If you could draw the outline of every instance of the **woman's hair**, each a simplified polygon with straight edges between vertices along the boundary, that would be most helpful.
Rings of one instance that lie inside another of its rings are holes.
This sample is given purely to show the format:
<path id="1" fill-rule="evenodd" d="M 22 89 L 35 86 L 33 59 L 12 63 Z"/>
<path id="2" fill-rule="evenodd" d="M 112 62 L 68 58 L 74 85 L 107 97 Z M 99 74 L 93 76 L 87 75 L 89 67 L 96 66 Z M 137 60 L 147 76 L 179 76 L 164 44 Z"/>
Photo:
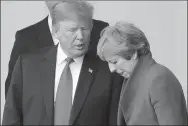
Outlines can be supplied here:
<path id="1" fill-rule="evenodd" d="M 130 23 L 122 21 L 118 22 L 113 26 L 109 26 L 102 30 L 100 36 L 101 37 L 98 44 L 97 49 L 97 53 L 99 57 L 103 60 L 105 60 L 104 56 L 103 55 L 103 51 L 105 47 L 105 44 L 109 44 L 109 40 L 113 40 L 110 42 L 114 42 L 114 44 L 120 45 L 115 47 L 120 47 L 125 46 L 126 48 L 122 50 L 122 49 L 119 51 L 117 55 L 123 56 L 125 59 L 125 55 L 129 54 L 133 54 L 132 55 L 136 52 L 137 52 L 138 58 L 143 55 L 146 55 L 150 50 L 150 46 L 146 37 L 144 33 L 134 25 Z M 113 48 L 112 49 L 113 51 Z"/>

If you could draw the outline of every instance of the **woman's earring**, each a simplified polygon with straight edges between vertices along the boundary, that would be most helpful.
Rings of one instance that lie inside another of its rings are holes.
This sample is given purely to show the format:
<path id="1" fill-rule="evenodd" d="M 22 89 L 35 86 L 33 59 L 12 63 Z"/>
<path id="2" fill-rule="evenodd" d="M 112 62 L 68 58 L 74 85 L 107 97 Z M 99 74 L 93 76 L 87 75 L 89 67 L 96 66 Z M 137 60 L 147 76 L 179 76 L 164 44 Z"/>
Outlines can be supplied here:
<path id="1" fill-rule="evenodd" d="M 137 58 L 137 53 L 136 51 L 132 57 L 135 61 Z"/>

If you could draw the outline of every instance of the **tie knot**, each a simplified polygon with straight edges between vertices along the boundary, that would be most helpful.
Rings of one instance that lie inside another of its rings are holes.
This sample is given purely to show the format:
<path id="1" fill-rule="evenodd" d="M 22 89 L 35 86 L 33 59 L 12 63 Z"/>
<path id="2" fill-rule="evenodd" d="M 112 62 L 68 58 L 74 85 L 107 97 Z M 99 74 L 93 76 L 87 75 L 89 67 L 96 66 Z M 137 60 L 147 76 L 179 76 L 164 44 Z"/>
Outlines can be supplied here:
<path id="1" fill-rule="evenodd" d="M 72 58 L 68 57 L 66 58 L 67 64 L 68 65 L 70 65 L 74 60 Z"/>

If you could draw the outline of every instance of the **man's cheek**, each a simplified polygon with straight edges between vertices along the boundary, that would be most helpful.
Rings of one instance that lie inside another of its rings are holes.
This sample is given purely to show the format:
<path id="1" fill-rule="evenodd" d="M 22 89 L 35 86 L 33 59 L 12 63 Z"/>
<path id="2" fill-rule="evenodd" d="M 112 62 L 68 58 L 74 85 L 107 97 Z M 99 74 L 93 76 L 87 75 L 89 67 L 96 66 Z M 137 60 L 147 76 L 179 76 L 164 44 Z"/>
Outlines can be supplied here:
<path id="1" fill-rule="evenodd" d="M 66 31 L 65 34 L 66 37 L 70 37 L 74 35 L 75 34 L 69 31 Z"/>

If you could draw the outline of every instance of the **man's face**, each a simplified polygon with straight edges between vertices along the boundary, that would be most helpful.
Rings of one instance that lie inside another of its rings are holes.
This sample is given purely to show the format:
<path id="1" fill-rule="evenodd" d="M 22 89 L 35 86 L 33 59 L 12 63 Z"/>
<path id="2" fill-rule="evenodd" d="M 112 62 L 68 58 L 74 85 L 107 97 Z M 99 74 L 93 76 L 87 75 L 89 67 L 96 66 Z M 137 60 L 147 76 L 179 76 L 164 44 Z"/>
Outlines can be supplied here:
<path id="1" fill-rule="evenodd" d="M 68 20 L 64 20 L 59 22 L 58 29 L 56 35 L 60 42 L 60 45 L 63 50 L 68 57 L 74 58 L 79 57 L 83 55 L 87 52 L 89 44 L 90 39 L 90 35 L 91 31 L 90 25 L 88 21 L 82 21 Z"/>

